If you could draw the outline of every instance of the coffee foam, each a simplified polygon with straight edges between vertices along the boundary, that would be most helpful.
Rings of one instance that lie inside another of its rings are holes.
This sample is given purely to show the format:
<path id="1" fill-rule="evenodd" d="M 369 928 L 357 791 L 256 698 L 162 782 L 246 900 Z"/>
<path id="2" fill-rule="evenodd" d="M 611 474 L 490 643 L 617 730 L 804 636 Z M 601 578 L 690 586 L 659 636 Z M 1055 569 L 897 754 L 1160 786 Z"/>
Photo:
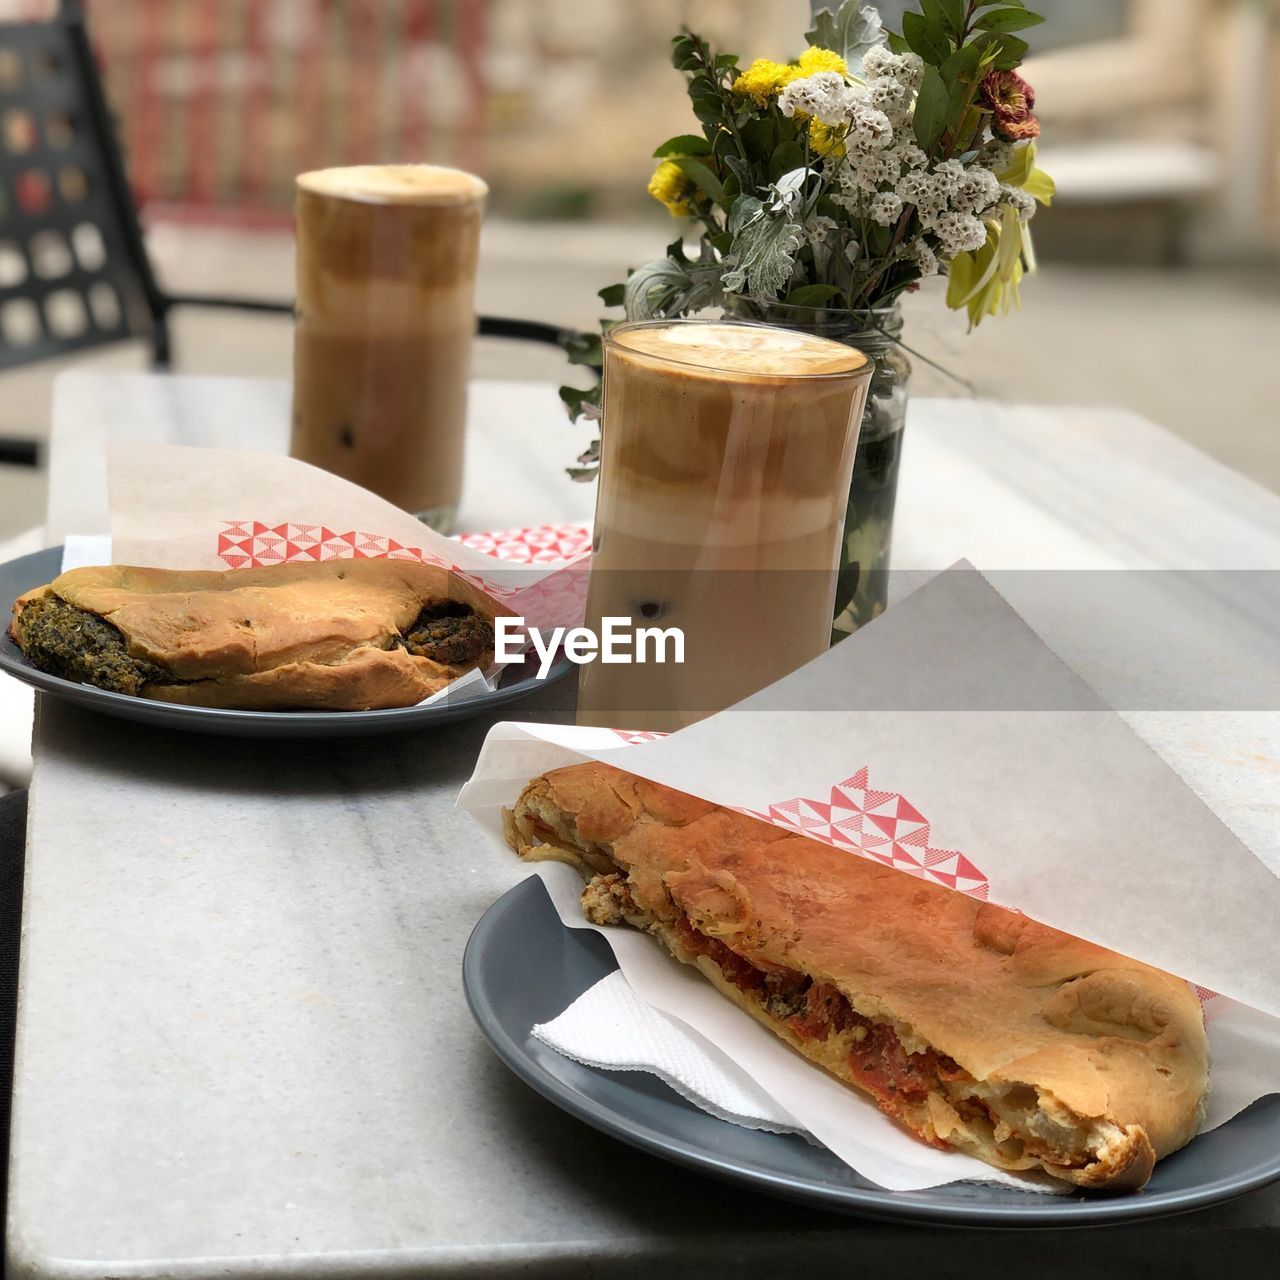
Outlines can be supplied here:
<path id="1" fill-rule="evenodd" d="M 713 376 L 718 372 L 755 374 L 763 377 L 828 375 L 858 372 L 869 363 L 862 352 L 829 339 L 772 326 L 707 322 L 678 322 L 614 330 L 610 339 L 624 350 L 693 367 Z"/>
<path id="2" fill-rule="evenodd" d="M 482 200 L 488 193 L 488 186 L 478 177 L 454 168 L 423 164 L 365 165 L 330 168 L 303 173 L 295 179 L 298 187 L 313 194 L 373 204 L 422 205 L 460 205 Z"/>

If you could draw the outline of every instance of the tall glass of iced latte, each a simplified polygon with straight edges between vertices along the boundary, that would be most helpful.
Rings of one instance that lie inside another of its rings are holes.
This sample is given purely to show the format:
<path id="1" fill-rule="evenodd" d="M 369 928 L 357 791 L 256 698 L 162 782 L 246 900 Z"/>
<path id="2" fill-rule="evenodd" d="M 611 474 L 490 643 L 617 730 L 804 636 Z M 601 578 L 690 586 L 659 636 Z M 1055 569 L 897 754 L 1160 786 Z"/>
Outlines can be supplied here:
<path id="1" fill-rule="evenodd" d="M 475 323 L 474 287 L 480 227 L 487 187 L 480 179 L 459 170 L 427 165 L 367 165 L 308 172 L 296 179 L 297 299 L 291 453 L 367 488 L 447 533 L 461 493 L 468 366 Z"/>
<path id="2" fill-rule="evenodd" d="M 766 325 L 689 320 L 620 324 L 606 337 L 602 411 L 602 449 L 587 620 L 598 633 L 606 617 L 629 619 L 631 628 L 681 629 L 685 661 L 675 664 L 669 643 L 662 663 L 591 663 L 581 668 L 578 723 L 642 729 L 674 729 L 731 705 L 820 654 L 829 646 L 842 530 L 859 425 L 873 363 L 859 351 L 833 341 Z M 657 656 L 656 640 L 645 656 Z"/>

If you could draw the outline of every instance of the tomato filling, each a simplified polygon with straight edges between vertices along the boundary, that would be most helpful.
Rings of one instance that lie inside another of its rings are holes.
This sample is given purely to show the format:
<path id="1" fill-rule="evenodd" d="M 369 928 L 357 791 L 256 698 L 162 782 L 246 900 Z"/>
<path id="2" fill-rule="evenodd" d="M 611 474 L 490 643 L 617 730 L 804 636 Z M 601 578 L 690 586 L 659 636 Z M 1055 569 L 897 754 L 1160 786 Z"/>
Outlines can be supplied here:
<path id="1" fill-rule="evenodd" d="M 831 985 L 794 970 L 771 965 L 767 970 L 738 954 L 720 940 L 699 932 L 684 914 L 676 922 L 676 936 L 687 951 L 713 959 L 726 979 L 743 991 L 756 995 L 770 1015 L 781 1020 L 801 1040 L 824 1040 L 831 1035 L 853 1030 L 855 1036 L 846 1062 L 852 1076 L 890 1114 L 898 1114 L 900 1103 L 920 1103 L 941 1080 L 967 1080 L 967 1075 L 953 1060 L 930 1049 L 922 1053 L 909 1053 L 891 1026 L 868 1019 L 854 1011 L 846 997 Z"/>

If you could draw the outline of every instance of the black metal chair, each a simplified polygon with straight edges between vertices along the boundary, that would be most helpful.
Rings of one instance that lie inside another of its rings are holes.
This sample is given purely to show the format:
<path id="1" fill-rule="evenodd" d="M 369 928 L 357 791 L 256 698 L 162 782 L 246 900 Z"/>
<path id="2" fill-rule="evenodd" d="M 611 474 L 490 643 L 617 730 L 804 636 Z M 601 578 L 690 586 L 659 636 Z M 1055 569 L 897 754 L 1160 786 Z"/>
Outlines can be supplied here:
<path id="1" fill-rule="evenodd" d="M 149 341 L 154 368 L 168 369 L 173 351 L 168 317 L 175 307 L 198 306 L 293 315 L 293 303 L 241 297 L 172 294 L 159 287 L 149 259 L 113 121 L 97 70 L 79 0 L 61 0 L 57 15 L 49 22 L 0 23 L 0 371 L 106 344 L 140 338 Z M 477 330 L 484 336 L 542 342 L 566 349 L 574 333 L 533 321 L 481 316 Z M 38 464 L 40 451 L 36 441 L 0 437 L 0 463 Z"/>

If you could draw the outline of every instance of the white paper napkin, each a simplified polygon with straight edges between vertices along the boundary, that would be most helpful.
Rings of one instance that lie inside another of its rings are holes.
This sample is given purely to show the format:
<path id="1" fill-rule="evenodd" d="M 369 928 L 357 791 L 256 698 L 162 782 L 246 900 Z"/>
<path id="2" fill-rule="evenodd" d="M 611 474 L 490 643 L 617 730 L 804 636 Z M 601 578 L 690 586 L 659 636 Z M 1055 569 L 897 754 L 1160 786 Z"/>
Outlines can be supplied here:
<path id="1" fill-rule="evenodd" d="M 718 1118 L 744 1127 L 778 1133 L 804 1133 L 803 1128 L 722 1052 L 684 1024 L 639 1000 L 619 969 L 591 987 L 553 1021 L 533 1026 L 532 1035 L 562 1054 L 590 1066 L 613 1071 L 641 1070 L 655 1075 L 683 1097 Z"/>

